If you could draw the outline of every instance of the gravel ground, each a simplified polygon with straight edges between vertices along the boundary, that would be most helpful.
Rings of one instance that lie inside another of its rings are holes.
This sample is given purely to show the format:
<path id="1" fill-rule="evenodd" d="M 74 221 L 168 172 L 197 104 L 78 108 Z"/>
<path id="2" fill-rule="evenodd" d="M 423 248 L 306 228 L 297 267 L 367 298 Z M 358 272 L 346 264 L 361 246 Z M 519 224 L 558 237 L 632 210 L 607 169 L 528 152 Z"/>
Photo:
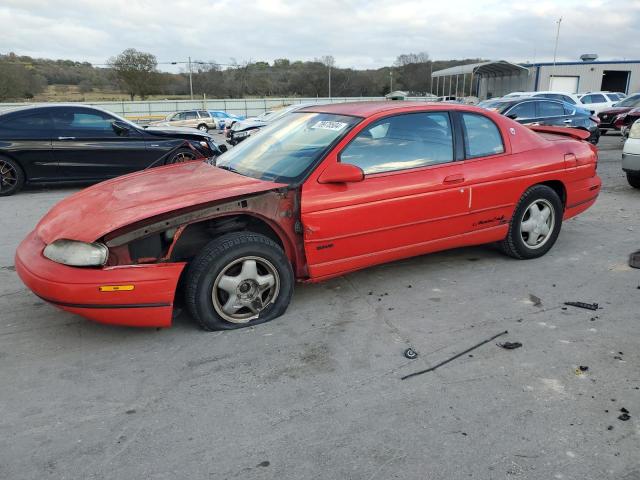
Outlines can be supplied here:
<path id="1" fill-rule="evenodd" d="M 202 333 L 184 313 L 171 329 L 129 329 L 94 324 L 43 303 L 22 285 L 12 268 L 16 245 L 54 203 L 76 189 L 39 189 L 0 199 L 0 394 L 0 478 L 15 479 L 283 479 L 512 479 L 639 480 L 640 476 L 640 361 L 637 305 L 640 298 L 640 271 L 627 267 L 628 254 L 640 248 L 640 192 L 629 187 L 620 171 L 621 137 L 604 136 L 598 169 L 605 185 L 598 203 L 584 214 L 565 223 L 557 244 L 545 258 L 526 262 L 508 259 L 490 247 L 464 248 L 380 266 L 317 285 L 298 285 L 291 307 L 283 317 L 259 327 L 224 333 Z M 520 341 L 524 347 L 506 351 L 491 342 L 431 373 L 400 381 L 401 376 L 433 365 L 505 329 L 510 332 L 500 340 Z M 599 302 L 598 312 L 563 306 L 565 301 Z M 401 353 L 410 345 L 420 353 L 416 360 L 407 360 Z M 629 421 L 618 420 L 621 407 L 630 410 Z M 575 373 L 581 364 L 589 370 Z"/>

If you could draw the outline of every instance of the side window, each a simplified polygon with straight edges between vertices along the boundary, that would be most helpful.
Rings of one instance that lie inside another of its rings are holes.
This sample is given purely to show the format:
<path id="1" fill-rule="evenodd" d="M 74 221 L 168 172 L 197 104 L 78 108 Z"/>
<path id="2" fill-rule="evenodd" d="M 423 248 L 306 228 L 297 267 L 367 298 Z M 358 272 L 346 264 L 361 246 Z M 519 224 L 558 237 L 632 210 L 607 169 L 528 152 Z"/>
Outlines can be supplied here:
<path id="1" fill-rule="evenodd" d="M 97 132 L 102 135 L 117 136 L 111 125 L 115 119 L 108 114 L 98 111 L 85 109 L 71 108 L 61 108 L 53 112 L 54 127 L 58 130 L 70 132 Z"/>
<path id="2" fill-rule="evenodd" d="M 462 113 L 462 119 L 465 132 L 464 138 L 466 158 L 472 158 L 499 154 L 504 152 L 504 147 L 501 135 L 498 128 L 493 121 L 483 115 L 467 113 Z"/>
<path id="3" fill-rule="evenodd" d="M 546 101 L 540 101 L 537 106 L 538 110 L 538 114 L 537 116 L 542 118 L 562 116 L 564 115 L 564 108 L 562 104 L 558 102 Z"/>
<path id="4" fill-rule="evenodd" d="M 619 96 L 616 94 L 607 94 L 606 97 L 608 97 L 609 100 L 614 102 L 619 101 Z"/>
<path id="5" fill-rule="evenodd" d="M 3 118 L 0 122 L 0 138 L 43 138 L 51 135 L 52 122 L 48 112 L 44 111 L 39 112 L 14 115 Z"/>
<path id="6" fill-rule="evenodd" d="M 516 119 L 528 119 L 535 118 L 535 104 L 531 101 L 527 101 L 519 104 L 513 107 L 506 113 L 508 117 L 513 118 L 514 114 Z"/>
<path id="7" fill-rule="evenodd" d="M 574 116 L 572 115 L 574 115 L 576 111 L 574 107 L 573 109 L 570 105 L 565 104 L 563 105 L 564 115 Z"/>
<path id="8" fill-rule="evenodd" d="M 211 118 L 208 112 L 204 111 L 198 111 L 198 114 L 200 118 Z"/>
<path id="9" fill-rule="evenodd" d="M 603 103 L 607 102 L 606 98 L 601 94 L 594 94 L 592 95 L 591 96 L 591 103 Z"/>
<path id="10" fill-rule="evenodd" d="M 449 115 L 443 112 L 405 114 L 389 117 L 374 122 L 361 131 L 345 149 L 340 153 L 340 161 L 358 166 L 367 174 L 407 169 L 449 162 L 453 162 L 453 137 Z"/>
<path id="11" fill-rule="evenodd" d="M 560 99 L 561 100 L 562 100 L 573 105 L 577 104 L 576 103 L 572 98 L 566 95 L 562 95 Z"/>
<path id="12" fill-rule="evenodd" d="M 190 120 L 197 119 L 198 117 L 197 113 L 198 112 L 194 111 L 183 112 L 184 117 L 182 117 L 186 120 Z"/>
<path id="13" fill-rule="evenodd" d="M 589 95 L 585 95 L 580 98 L 580 99 L 583 104 L 589 104 L 593 103 L 593 102 L 591 98 L 593 96 Z"/>

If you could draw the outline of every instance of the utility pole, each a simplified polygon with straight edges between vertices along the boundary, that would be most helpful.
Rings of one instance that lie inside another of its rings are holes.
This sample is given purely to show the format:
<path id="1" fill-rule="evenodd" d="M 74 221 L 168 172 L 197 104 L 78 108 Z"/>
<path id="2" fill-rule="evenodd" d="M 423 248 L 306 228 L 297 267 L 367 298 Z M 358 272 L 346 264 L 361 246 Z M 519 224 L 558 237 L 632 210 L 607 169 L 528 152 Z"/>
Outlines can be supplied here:
<path id="1" fill-rule="evenodd" d="M 193 100 L 193 92 L 192 73 L 192 69 L 191 58 L 189 55 L 188 60 L 189 77 L 190 91 L 190 99 Z"/>
<path id="2" fill-rule="evenodd" d="M 331 98 L 331 63 L 329 63 L 328 68 L 328 97 Z"/>
<path id="3" fill-rule="evenodd" d="M 393 72 L 391 68 L 390 69 L 389 73 L 390 77 L 390 93 L 393 92 Z"/>
<path id="4" fill-rule="evenodd" d="M 551 86 L 552 80 L 555 75 L 557 52 L 559 37 L 560 29 L 562 18 L 563 17 L 560 17 L 557 22 L 557 29 L 555 41 L 554 51 L 553 62 L 552 73 L 549 80 L 549 88 L 551 91 Z"/>

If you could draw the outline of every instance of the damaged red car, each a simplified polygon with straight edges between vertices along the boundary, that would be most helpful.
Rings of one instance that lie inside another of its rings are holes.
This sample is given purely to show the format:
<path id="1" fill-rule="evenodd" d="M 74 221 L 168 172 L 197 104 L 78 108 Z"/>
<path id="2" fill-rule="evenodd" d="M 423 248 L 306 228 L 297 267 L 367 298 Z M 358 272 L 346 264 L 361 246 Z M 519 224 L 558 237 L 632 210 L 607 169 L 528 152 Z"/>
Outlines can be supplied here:
<path id="1" fill-rule="evenodd" d="M 16 254 L 16 269 L 27 286 L 45 300 L 61 308 L 99 322 L 135 326 L 169 327 L 175 302 L 182 299 L 192 316 L 206 329 L 228 329 L 258 324 L 278 317 L 288 308 L 295 281 L 316 282 L 385 262 L 451 248 L 496 242 L 512 258 L 530 259 L 542 256 L 555 244 L 563 221 L 584 211 L 595 202 L 600 190 L 596 149 L 584 140 L 588 132 L 558 127 L 527 127 L 493 112 L 471 106 L 401 102 L 363 102 L 308 107 L 287 116 L 214 160 L 162 167 L 106 181 L 75 194 L 55 205 L 20 245 Z"/>

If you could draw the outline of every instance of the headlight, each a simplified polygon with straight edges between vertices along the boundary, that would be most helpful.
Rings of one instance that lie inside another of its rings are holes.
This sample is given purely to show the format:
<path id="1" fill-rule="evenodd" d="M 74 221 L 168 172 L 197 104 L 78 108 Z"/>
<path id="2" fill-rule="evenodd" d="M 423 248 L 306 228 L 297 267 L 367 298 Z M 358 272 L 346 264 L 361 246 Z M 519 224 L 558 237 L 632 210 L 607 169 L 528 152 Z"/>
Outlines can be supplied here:
<path id="1" fill-rule="evenodd" d="M 60 239 L 53 242 L 44 249 L 43 254 L 45 257 L 55 262 L 71 266 L 102 266 L 107 262 L 108 256 L 108 249 L 104 244 L 98 243 L 88 243 L 77 241 L 64 239 Z"/>
<path id="2" fill-rule="evenodd" d="M 629 138 L 636 139 L 640 139 L 640 121 L 635 121 L 631 127 L 629 133 Z"/>

